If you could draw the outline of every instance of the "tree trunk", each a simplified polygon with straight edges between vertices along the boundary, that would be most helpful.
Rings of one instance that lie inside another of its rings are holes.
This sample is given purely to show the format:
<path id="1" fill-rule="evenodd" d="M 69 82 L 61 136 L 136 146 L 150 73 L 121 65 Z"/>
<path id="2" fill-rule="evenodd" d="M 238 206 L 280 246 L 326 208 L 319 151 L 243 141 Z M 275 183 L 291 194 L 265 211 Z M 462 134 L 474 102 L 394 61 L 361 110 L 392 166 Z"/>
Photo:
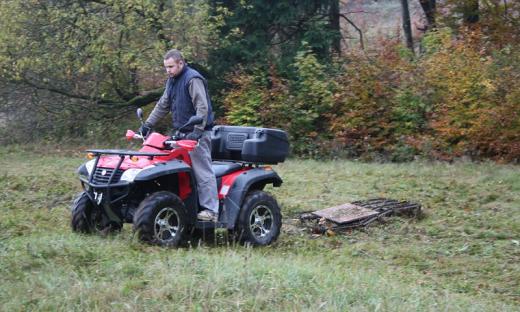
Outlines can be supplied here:
<path id="1" fill-rule="evenodd" d="M 331 30 L 336 34 L 333 40 L 332 47 L 333 51 L 338 54 L 341 54 L 341 39 L 342 37 L 340 25 L 340 7 L 339 0 L 334 0 L 330 2 L 329 13 L 329 21 Z"/>
<path id="2" fill-rule="evenodd" d="M 403 29 L 405 34 L 406 44 L 409 49 L 414 53 L 414 51 L 412 33 L 410 15 L 409 9 L 408 0 L 401 0 L 402 10 Z"/>
<path id="3" fill-rule="evenodd" d="M 463 16 L 464 22 L 468 24 L 473 24 L 478 22 L 479 20 L 479 1 L 477 0 L 464 0 L 462 4 Z"/>
<path id="4" fill-rule="evenodd" d="M 422 8 L 426 18 L 427 24 L 426 30 L 427 29 L 431 29 L 436 27 L 436 22 L 435 18 L 436 10 L 436 0 L 419 0 L 419 2 Z"/>

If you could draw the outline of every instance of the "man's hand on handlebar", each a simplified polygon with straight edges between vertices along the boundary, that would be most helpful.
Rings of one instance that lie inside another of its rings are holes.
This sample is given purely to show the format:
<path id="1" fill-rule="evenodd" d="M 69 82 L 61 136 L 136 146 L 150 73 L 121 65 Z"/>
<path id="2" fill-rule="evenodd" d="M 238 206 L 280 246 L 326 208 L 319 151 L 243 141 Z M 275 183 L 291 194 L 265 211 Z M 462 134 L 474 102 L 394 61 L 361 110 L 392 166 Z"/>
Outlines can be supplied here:
<path id="1" fill-rule="evenodd" d="M 144 138 L 146 138 L 151 131 L 151 125 L 147 123 L 144 123 L 139 129 L 139 131 Z"/>
<path id="2" fill-rule="evenodd" d="M 187 140 L 191 140 L 198 141 L 202 136 L 203 132 L 204 131 L 196 128 L 194 128 L 194 130 L 186 135 L 185 139 Z"/>

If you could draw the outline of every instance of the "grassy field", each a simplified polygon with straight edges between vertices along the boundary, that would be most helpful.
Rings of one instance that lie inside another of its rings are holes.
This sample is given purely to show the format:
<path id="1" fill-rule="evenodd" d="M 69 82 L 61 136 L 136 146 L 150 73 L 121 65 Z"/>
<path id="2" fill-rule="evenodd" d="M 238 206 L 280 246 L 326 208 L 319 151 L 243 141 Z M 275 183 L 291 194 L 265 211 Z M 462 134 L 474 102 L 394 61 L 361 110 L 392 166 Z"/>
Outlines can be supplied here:
<path id="1" fill-rule="evenodd" d="M 520 167 L 493 164 L 445 163 L 373 164 L 346 161 L 325 162 L 292 160 L 275 167 L 285 181 L 281 188 L 272 189 L 282 207 L 286 226 L 275 246 L 254 249 L 227 244 L 202 244 L 193 248 L 165 249 L 143 245 L 136 241 L 129 226 L 125 226 L 121 233 L 107 238 L 72 234 L 69 225 L 69 205 L 74 194 L 80 190 L 74 171 L 84 159 L 80 153 L 68 151 L 53 155 L 41 154 L 35 151 L 21 153 L 15 148 L 2 148 L 0 155 L 0 311 L 34 310 L 53 311 L 175 311 L 179 310 L 200 311 L 250 310 L 288 311 L 519 311 L 520 304 Z M 292 219 L 300 212 L 378 196 L 416 201 L 424 205 L 425 217 L 419 220 L 395 217 L 364 230 L 331 237 L 313 237 L 294 228 Z"/>

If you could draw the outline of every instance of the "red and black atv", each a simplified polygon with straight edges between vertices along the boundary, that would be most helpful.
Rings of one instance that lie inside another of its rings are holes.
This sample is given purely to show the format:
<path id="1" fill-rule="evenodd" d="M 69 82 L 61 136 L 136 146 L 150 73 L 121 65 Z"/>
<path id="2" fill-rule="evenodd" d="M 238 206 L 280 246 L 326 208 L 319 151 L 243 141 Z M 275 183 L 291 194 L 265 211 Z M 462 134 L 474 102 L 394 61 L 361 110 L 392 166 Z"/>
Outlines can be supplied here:
<path id="1" fill-rule="evenodd" d="M 131 223 L 140 240 L 164 246 L 177 246 L 196 230 L 209 230 L 217 228 L 225 228 L 232 232 L 241 242 L 256 245 L 268 245 L 277 239 L 281 226 L 281 212 L 275 198 L 262 190 L 268 184 L 278 187 L 282 184 L 282 180 L 270 165 L 285 161 L 289 148 L 287 135 L 283 130 L 251 127 L 215 126 L 212 132 L 212 149 L 213 167 L 217 180 L 219 207 L 218 222 L 196 220 L 199 209 L 197 187 L 192 170 L 189 152 L 196 147 L 197 141 L 183 140 L 182 127 L 172 138 L 153 132 L 145 138 L 128 129 L 127 139 L 141 139 L 145 142 L 139 151 L 123 150 L 88 150 L 89 161 L 78 168 L 79 178 L 84 190 L 73 202 L 71 223 L 73 231 L 85 233 L 119 231 L 125 222 Z M 183 128 L 202 123 L 202 119 L 194 115 Z M 138 115 L 142 122 L 142 110 L 138 109 Z"/>

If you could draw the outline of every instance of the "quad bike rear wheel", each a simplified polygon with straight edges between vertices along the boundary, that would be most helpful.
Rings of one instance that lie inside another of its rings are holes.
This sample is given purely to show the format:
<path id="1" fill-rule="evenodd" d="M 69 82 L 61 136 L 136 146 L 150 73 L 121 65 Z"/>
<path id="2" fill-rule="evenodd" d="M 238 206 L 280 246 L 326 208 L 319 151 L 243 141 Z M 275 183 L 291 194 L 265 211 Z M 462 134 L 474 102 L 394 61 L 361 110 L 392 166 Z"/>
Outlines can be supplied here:
<path id="1" fill-rule="evenodd" d="M 102 211 L 96 208 L 89 198 L 86 192 L 81 192 L 75 199 L 72 205 L 71 227 L 73 231 L 83 233 L 94 233 L 106 235 L 108 233 L 120 230 L 122 226 L 120 224 L 108 223 L 105 220 Z"/>
<path id="2" fill-rule="evenodd" d="M 176 195 L 170 192 L 165 191 L 161 191 L 153 194 L 146 198 L 139 206 L 133 218 L 133 228 L 140 240 L 152 244 L 169 247 L 177 247 L 182 241 L 186 232 L 187 227 L 185 207 L 181 199 Z"/>
<path id="3" fill-rule="evenodd" d="M 242 206 L 238 222 L 238 233 L 240 242 L 257 246 L 269 245 L 277 239 L 280 233 L 281 225 L 281 214 L 280 209 L 274 197 L 264 191 L 256 190 L 247 195 Z"/>

